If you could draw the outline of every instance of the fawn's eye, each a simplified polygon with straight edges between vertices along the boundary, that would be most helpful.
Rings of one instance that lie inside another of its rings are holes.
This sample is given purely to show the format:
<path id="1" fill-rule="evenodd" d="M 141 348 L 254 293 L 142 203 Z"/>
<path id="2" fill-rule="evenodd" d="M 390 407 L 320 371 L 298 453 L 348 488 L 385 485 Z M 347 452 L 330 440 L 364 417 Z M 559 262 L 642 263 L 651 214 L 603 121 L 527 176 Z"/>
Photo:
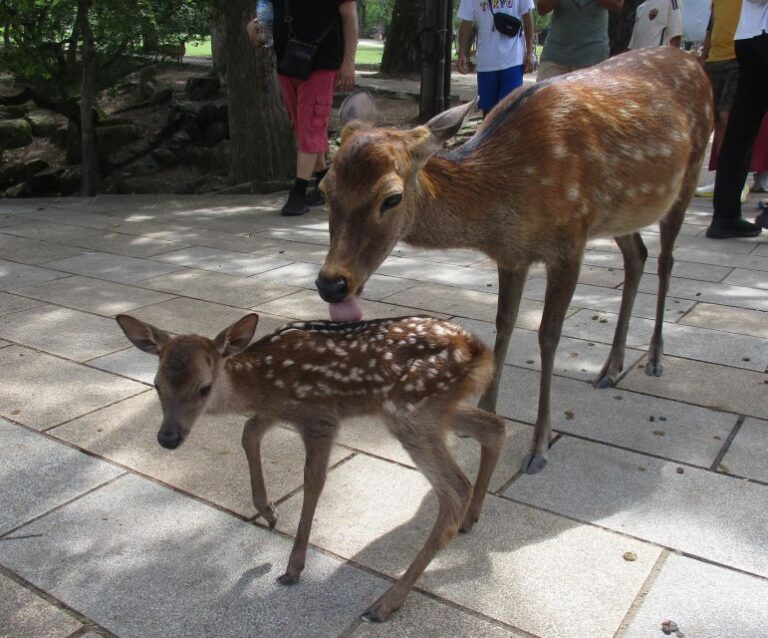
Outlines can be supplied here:
<path id="1" fill-rule="evenodd" d="M 210 384 L 202 387 L 199 392 L 201 397 L 207 397 L 210 393 L 211 389 L 211 385 Z"/>
<path id="2" fill-rule="evenodd" d="M 393 208 L 400 204 L 402 200 L 402 194 L 399 193 L 388 196 L 382 203 L 381 208 L 382 212 L 389 209 Z"/>

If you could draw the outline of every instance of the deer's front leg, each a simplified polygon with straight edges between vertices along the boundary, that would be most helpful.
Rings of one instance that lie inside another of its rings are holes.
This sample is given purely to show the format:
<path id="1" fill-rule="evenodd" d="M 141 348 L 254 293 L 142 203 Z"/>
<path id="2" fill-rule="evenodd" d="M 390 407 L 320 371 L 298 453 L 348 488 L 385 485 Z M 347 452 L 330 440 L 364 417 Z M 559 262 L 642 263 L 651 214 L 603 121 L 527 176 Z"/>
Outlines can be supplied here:
<path id="1" fill-rule="evenodd" d="M 325 484 L 328 465 L 336 430 L 336 424 L 324 423 L 316 426 L 310 426 L 301 432 L 306 450 L 303 502 L 299 525 L 286 572 L 277 579 L 278 583 L 285 585 L 291 585 L 297 582 L 304 567 L 311 527 L 318 501 Z"/>
<path id="2" fill-rule="evenodd" d="M 275 509 L 268 499 L 263 474 L 261 459 L 261 440 L 268 429 L 273 425 L 273 421 L 266 421 L 254 416 L 246 422 L 242 437 L 242 443 L 249 465 L 253 503 L 257 511 L 265 520 L 271 530 L 275 527 L 277 520 Z"/>
<path id="3" fill-rule="evenodd" d="M 494 349 L 494 356 L 496 368 L 493 379 L 479 402 L 479 407 L 495 414 L 498 392 L 504 363 L 510 340 L 517 318 L 519 307 L 528 270 L 528 265 L 521 268 L 516 270 L 503 269 L 500 265 L 498 270 L 499 290 L 496 323 L 496 337 Z"/>
<path id="4" fill-rule="evenodd" d="M 525 473 L 537 473 L 545 467 L 547 462 L 547 454 L 551 439 L 552 428 L 551 417 L 551 386 L 555 355 L 561 334 L 564 319 L 578 280 L 581 258 L 581 251 L 574 255 L 561 257 L 559 261 L 547 266 L 547 285 L 543 315 L 538 334 L 541 358 L 541 375 L 538 412 L 531 451 L 524 461 L 522 468 Z"/>

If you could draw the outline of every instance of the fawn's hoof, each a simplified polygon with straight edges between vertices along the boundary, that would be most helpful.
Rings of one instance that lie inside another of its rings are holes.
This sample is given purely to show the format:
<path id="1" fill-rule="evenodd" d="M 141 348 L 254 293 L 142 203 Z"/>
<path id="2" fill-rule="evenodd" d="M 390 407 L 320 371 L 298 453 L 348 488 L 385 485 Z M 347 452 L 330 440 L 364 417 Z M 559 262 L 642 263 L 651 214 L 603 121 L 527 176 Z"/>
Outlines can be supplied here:
<path id="1" fill-rule="evenodd" d="M 606 374 L 600 377 L 594 382 L 593 387 L 599 389 L 603 389 L 615 387 L 616 383 L 615 378 L 611 375 Z"/>
<path id="2" fill-rule="evenodd" d="M 543 470 L 547 464 L 547 458 L 538 454 L 529 454 L 524 460 L 521 468 L 524 473 L 531 474 L 537 473 Z"/>
<path id="3" fill-rule="evenodd" d="M 260 515 L 265 521 L 268 525 L 269 529 L 272 530 L 276 526 L 277 520 L 277 515 L 276 511 L 271 504 L 260 512 Z"/>
<path id="4" fill-rule="evenodd" d="M 478 517 L 472 516 L 465 516 L 465 517 L 459 529 L 459 533 L 464 534 L 470 532 L 478 520 Z"/>
<path id="5" fill-rule="evenodd" d="M 276 579 L 277 583 L 284 586 L 291 586 L 297 584 L 299 579 L 298 576 L 294 577 L 287 572 Z"/>
<path id="6" fill-rule="evenodd" d="M 664 369 L 662 363 L 655 363 L 650 361 L 646 364 L 645 371 L 646 375 L 651 376 L 657 377 L 661 377 Z"/>
<path id="7" fill-rule="evenodd" d="M 374 609 L 370 609 L 360 616 L 362 620 L 369 622 L 379 623 L 384 622 L 385 619 L 380 616 L 378 610 Z"/>

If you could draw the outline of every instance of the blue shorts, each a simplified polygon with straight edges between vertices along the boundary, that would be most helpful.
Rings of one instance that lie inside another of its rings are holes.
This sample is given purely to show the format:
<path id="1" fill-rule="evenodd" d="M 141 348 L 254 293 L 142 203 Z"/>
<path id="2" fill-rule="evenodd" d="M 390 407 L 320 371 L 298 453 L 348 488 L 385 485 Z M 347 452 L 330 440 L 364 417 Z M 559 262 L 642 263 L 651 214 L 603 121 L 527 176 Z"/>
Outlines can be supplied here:
<path id="1" fill-rule="evenodd" d="M 503 98 L 515 89 L 522 85 L 523 81 L 523 65 L 519 65 L 512 67 L 496 71 L 478 72 L 477 77 L 479 100 L 479 108 L 484 111 L 489 111 Z"/>

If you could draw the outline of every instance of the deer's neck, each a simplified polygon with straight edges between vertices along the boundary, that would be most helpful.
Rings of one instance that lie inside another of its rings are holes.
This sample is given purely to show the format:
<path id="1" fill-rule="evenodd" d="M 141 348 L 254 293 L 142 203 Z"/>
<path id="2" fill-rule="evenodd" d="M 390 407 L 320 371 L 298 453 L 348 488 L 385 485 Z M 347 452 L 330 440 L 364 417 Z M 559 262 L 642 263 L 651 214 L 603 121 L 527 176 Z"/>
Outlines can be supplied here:
<path id="1" fill-rule="evenodd" d="M 256 358 L 246 352 L 239 355 L 234 356 L 227 360 L 214 386 L 211 399 L 209 403 L 208 412 L 214 414 L 238 414 L 247 415 L 252 414 L 263 400 L 263 393 L 265 371 Z"/>

